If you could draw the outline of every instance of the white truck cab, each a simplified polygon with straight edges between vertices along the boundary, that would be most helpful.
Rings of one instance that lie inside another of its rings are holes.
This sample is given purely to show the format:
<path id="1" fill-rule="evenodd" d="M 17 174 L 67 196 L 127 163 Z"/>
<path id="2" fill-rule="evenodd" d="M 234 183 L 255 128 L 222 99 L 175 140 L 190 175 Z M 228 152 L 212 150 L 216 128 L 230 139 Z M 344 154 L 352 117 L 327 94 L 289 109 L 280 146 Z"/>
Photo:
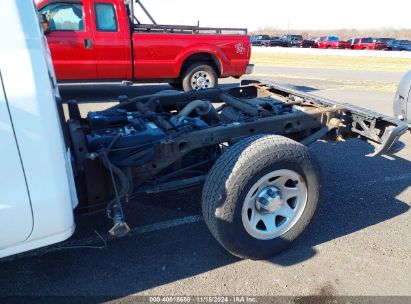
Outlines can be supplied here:
<path id="1" fill-rule="evenodd" d="M 0 258 L 65 240 L 74 232 L 73 210 L 77 204 L 77 199 L 70 159 L 70 154 L 63 136 L 56 102 L 59 98 L 49 51 L 37 18 L 33 1 L 1 1 L 0 24 L 2 31 L 0 43 L 0 209 Z"/>

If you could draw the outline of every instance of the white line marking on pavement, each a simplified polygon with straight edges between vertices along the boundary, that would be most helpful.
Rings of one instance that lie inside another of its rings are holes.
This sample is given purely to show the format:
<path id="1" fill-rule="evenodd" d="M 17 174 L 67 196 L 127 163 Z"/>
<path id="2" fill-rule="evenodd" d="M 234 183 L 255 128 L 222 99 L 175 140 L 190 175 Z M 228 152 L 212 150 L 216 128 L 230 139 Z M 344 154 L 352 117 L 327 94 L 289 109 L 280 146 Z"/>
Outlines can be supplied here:
<path id="1" fill-rule="evenodd" d="M 190 216 L 156 223 L 144 226 L 131 228 L 130 232 L 125 236 L 125 238 L 149 233 L 168 229 L 176 227 L 183 225 L 195 223 L 202 221 L 203 219 L 201 215 L 194 215 Z M 70 241 L 64 243 L 64 247 L 67 246 L 73 247 L 74 246 L 83 246 L 97 243 L 101 240 L 98 236 L 89 237 L 77 240 Z M 102 235 L 102 237 L 105 241 L 109 241 L 119 239 L 107 233 Z"/>
<path id="2" fill-rule="evenodd" d="M 190 216 L 162 222 L 148 225 L 131 229 L 129 235 L 139 235 L 157 231 L 163 230 L 188 224 L 195 223 L 202 221 L 203 219 L 201 215 L 193 215 L 195 216 Z"/>
<path id="3" fill-rule="evenodd" d="M 96 233 L 95 236 L 70 241 L 66 241 L 57 245 L 52 245 L 48 247 L 42 248 L 32 251 L 1 259 L 0 262 L 10 261 L 21 258 L 41 256 L 51 252 L 72 249 L 83 249 L 87 248 L 92 249 L 102 249 L 107 246 L 92 246 L 103 242 L 105 244 L 109 241 L 117 239 L 117 238 L 107 233 L 102 235 Z M 147 225 L 146 226 L 136 227 L 132 228 L 129 233 L 125 238 L 155 232 L 189 224 L 197 223 L 203 221 L 203 217 L 200 215 L 192 215 L 194 216 L 189 216 Z"/>

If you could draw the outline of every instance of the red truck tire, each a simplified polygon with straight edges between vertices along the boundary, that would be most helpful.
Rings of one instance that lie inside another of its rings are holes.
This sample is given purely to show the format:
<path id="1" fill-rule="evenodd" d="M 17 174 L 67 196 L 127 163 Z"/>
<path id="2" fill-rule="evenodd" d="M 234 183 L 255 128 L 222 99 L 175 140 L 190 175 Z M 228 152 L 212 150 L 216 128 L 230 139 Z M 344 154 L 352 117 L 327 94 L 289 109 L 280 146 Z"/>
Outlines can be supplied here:
<path id="1" fill-rule="evenodd" d="M 182 79 L 182 86 L 184 91 L 186 92 L 194 90 L 199 90 L 217 87 L 218 83 L 218 77 L 215 69 L 211 66 L 205 63 L 195 63 L 190 66 L 183 72 Z"/>

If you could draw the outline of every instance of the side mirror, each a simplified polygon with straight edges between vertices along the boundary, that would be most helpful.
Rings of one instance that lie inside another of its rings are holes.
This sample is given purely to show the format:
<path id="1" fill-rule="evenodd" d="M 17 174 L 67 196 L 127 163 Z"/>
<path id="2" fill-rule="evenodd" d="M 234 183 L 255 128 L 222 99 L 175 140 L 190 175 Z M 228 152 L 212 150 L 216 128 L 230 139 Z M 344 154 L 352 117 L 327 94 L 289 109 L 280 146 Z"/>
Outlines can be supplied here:
<path id="1" fill-rule="evenodd" d="M 45 14 L 38 13 L 38 18 L 44 32 L 46 35 L 49 31 L 50 33 L 50 28 L 49 23 Z"/>

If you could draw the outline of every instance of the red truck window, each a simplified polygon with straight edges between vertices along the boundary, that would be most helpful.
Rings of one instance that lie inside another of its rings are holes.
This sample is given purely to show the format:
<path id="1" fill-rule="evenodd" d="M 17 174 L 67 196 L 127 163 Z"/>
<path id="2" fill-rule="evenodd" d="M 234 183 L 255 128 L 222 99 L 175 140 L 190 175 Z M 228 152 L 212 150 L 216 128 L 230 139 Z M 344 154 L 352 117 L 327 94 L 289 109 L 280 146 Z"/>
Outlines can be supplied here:
<path id="1" fill-rule="evenodd" d="M 45 6 L 41 11 L 41 13 L 45 14 L 47 19 L 49 23 L 50 31 L 84 31 L 84 17 L 83 8 L 82 4 L 74 3 L 56 3 Z"/>
<path id="2" fill-rule="evenodd" d="M 96 23 L 96 27 L 98 31 L 117 32 L 118 30 L 117 20 L 115 10 L 113 4 L 109 3 L 96 3 L 95 5 Z"/>

